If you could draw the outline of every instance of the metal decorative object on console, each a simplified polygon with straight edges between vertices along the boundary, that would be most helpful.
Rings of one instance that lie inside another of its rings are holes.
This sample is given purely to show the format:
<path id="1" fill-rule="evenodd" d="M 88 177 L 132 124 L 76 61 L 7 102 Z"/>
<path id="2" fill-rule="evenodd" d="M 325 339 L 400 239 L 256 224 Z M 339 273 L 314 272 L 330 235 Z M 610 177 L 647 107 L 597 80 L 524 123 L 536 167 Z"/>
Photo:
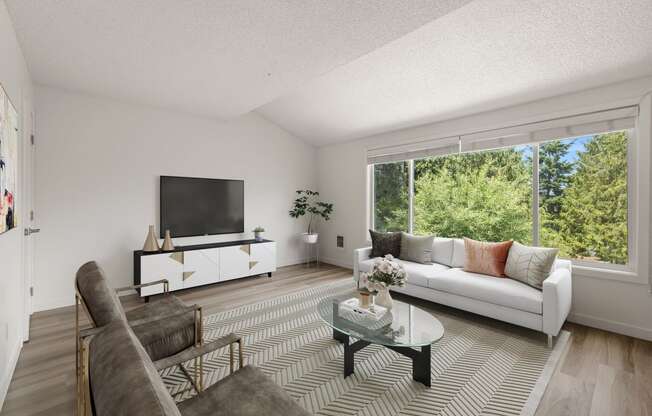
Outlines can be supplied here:
<path id="1" fill-rule="evenodd" d="M 165 251 L 171 251 L 175 249 L 175 248 L 172 242 L 171 235 L 169 230 L 165 230 L 165 238 L 162 246 L 162 250 Z"/>
<path id="2" fill-rule="evenodd" d="M 154 225 L 149 225 L 149 229 L 143 248 L 143 252 L 156 252 L 160 250 L 160 248 L 156 236 L 155 232 Z"/>

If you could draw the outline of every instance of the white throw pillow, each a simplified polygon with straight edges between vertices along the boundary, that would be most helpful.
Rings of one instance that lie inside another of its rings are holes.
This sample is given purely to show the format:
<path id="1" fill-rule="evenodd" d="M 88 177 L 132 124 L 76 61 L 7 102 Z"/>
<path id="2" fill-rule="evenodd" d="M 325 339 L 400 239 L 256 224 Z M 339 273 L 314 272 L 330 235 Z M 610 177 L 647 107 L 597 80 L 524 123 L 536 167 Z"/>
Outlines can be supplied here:
<path id="1" fill-rule="evenodd" d="M 558 252 L 556 248 L 533 247 L 527 246 L 514 242 L 511 247 L 508 255 L 505 267 L 505 275 L 509 277 L 541 290 L 543 281 L 548 277 L 550 273 Z"/>
<path id="2" fill-rule="evenodd" d="M 453 239 L 449 238 L 435 237 L 433 241 L 432 250 L 432 261 L 436 263 L 442 264 L 450 267 L 453 255 Z"/>
<path id="3" fill-rule="evenodd" d="M 454 238 L 453 241 L 453 253 L 451 262 L 450 267 L 457 268 L 463 268 L 465 264 L 465 245 L 463 239 Z"/>

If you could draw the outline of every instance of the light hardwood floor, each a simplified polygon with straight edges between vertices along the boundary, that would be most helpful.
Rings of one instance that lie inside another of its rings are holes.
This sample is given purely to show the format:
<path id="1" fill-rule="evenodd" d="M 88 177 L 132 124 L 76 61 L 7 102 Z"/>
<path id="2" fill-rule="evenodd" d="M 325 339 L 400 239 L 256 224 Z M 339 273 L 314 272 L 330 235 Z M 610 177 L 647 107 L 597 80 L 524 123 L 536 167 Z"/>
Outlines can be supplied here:
<path id="1" fill-rule="evenodd" d="M 573 324 L 567 324 L 566 328 L 573 335 L 562 360 L 555 372 L 537 412 L 537 416 L 578 415 L 600 416 L 605 415 L 652 415 L 652 343 Z M 35 314 L 32 318 L 30 342 L 24 346 L 0 416 L 43 416 L 72 415 L 74 402 L 74 308 L 68 307 Z M 273 297 L 305 288 L 350 278 L 351 270 L 322 264 L 320 268 L 306 268 L 300 265 L 281 268 L 270 280 L 266 277 L 248 278 L 177 293 L 185 302 L 201 304 L 206 315 L 239 305 Z M 132 308 L 141 302 L 135 295 L 122 298 L 126 308 Z M 473 316 L 469 314 L 470 319 L 485 319 Z"/>

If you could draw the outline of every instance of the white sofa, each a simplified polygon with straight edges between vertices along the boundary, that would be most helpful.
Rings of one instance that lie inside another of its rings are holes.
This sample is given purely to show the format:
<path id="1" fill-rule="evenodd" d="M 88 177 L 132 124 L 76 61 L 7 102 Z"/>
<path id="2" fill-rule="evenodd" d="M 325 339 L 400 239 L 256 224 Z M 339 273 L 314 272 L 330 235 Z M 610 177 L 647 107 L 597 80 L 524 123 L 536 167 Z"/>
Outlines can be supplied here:
<path id="1" fill-rule="evenodd" d="M 405 268 L 408 274 L 408 280 L 405 287 L 393 287 L 393 291 L 464 310 L 539 331 L 548 335 L 548 345 L 552 346 L 553 336 L 557 336 L 570 311 L 572 290 L 571 275 L 571 261 L 556 259 L 550 274 L 544 282 L 542 291 L 508 278 L 499 278 L 464 271 L 464 241 L 459 239 L 436 238 L 433 244 L 433 264 L 421 264 L 397 259 Z M 370 258 L 371 247 L 354 250 L 354 279 L 358 282 L 360 272 L 368 272 L 375 259 Z"/>

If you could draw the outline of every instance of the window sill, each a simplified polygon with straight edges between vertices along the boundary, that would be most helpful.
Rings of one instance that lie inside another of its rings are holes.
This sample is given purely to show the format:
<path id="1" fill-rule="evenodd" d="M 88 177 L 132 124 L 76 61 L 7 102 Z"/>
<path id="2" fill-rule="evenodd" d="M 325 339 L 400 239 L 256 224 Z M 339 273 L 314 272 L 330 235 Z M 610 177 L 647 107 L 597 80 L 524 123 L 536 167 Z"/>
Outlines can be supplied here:
<path id="1" fill-rule="evenodd" d="M 596 278 L 634 284 L 646 285 L 650 284 L 647 279 L 639 273 L 629 270 L 618 270 L 596 267 L 592 267 L 584 265 L 574 265 L 572 266 L 573 274 L 584 277 Z"/>

